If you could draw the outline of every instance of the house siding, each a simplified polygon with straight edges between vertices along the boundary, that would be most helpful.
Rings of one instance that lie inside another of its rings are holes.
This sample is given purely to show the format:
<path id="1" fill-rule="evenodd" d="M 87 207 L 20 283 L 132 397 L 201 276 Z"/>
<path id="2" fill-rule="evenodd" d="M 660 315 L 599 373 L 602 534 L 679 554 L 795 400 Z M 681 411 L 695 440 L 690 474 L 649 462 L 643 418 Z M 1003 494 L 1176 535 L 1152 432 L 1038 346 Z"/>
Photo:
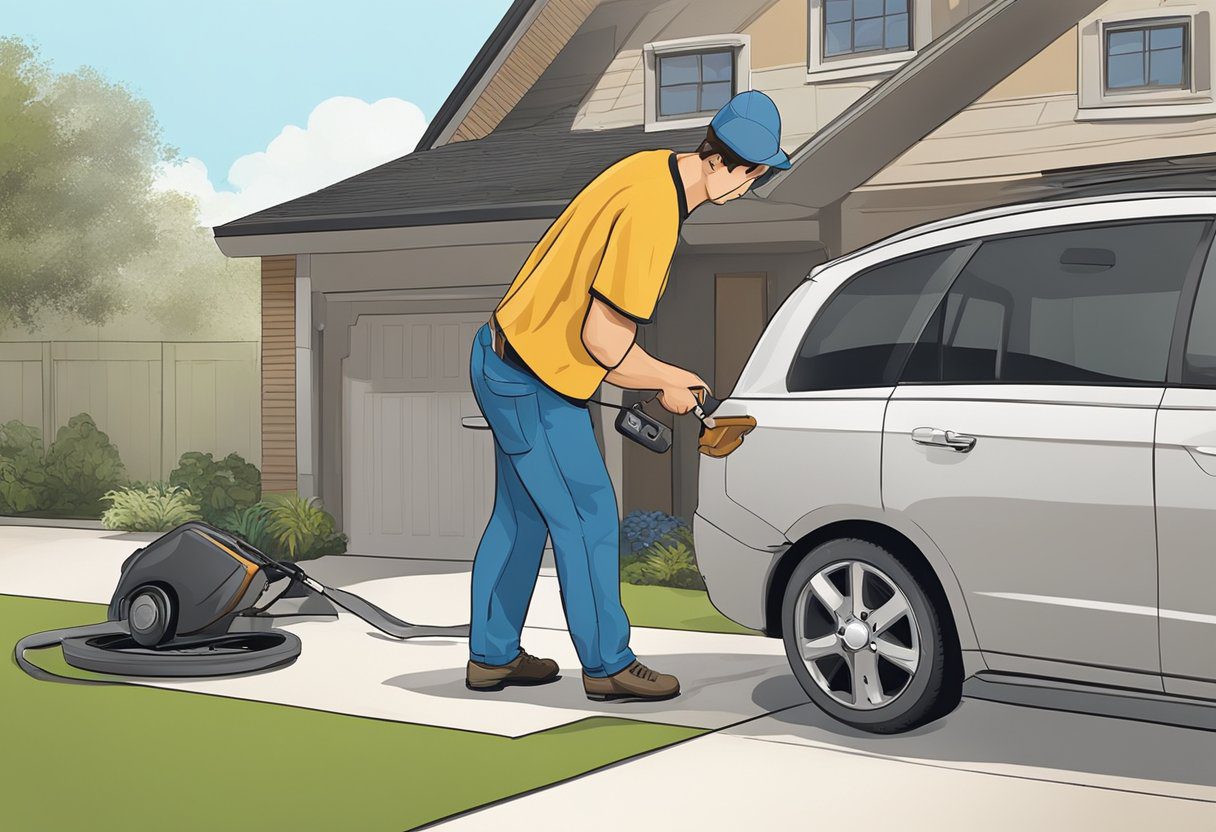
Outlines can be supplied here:
<path id="1" fill-rule="evenodd" d="M 525 33 L 452 134 L 451 142 L 480 139 L 489 134 L 515 106 L 536 81 L 582 24 L 596 5 L 596 0 L 549 0 Z"/>
<path id="2" fill-rule="evenodd" d="M 297 488 L 296 389 L 296 333 L 295 318 L 296 266 L 297 258 L 293 256 L 263 257 L 261 261 L 262 338 L 261 353 L 262 404 L 261 409 L 262 481 L 263 491 L 269 493 L 295 492 Z"/>

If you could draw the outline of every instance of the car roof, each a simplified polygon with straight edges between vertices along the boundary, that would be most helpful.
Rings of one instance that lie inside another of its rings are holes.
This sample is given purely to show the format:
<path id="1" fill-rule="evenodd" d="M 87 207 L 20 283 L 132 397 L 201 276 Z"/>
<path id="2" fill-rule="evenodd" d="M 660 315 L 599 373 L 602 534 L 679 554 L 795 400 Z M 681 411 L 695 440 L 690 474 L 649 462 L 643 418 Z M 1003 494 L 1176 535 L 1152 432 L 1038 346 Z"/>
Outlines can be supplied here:
<path id="1" fill-rule="evenodd" d="M 1168 198 L 1188 198 L 1203 197 L 1216 199 L 1216 190 L 1189 190 L 1150 191 L 1107 194 L 1065 199 L 1042 199 L 977 210 L 952 217 L 926 223 L 895 233 L 833 260 L 828 261 L 815 267 L 808 276 L 812 276 L 829 267 L 849 261 L 881 247 L 934 232 L 987 220 L 1023 214 L 1041 210 L 1117 202 L 1130 202 Z"/>

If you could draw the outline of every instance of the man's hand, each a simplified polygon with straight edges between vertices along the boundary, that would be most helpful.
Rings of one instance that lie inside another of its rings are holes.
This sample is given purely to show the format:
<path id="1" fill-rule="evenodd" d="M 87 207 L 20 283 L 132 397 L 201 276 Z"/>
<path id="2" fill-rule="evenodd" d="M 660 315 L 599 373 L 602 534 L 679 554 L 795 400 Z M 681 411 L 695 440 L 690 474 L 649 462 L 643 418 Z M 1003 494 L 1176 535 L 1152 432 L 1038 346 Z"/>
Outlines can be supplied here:
<path id="1" fill-rule="evenodd" d="M 695 390 L 704 390 L 707 394 L 711 389 L 706 382 L 694 373 L 680 368 L 672 367 L 672 371 L 664 380 L 664 384 L 658 395 L 659 402 L 668 411 L 675 414 L 684 414 L 690 412 L 700 401 L 696 394 Z"/>

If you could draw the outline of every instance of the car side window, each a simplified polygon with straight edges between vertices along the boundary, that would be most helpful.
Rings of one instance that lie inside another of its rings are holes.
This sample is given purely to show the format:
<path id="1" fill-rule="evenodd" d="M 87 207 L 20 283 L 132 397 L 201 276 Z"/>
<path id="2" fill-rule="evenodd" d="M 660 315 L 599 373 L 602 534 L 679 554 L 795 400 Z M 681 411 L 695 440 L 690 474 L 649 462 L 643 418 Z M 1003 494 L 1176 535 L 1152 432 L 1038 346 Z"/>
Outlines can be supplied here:
<path id="1" fill-rule="evenodd" d="M 1216 249 L 1209 253 L 1199 286 L 1189 324 L 1181 379 L 1183 384 L 1216 387 Z"/>
<path id="2" fill-rule="evenodd" d="M 1203 220 L 1182 220 L 1058 230 L 986 241 L 967 265 L 929 321 L 908 362 L 900 381 L 927 383 L 1164 383 L 1174 321 L 1181 289 L 1206 226 Z"/>
<path id="3" fill-rule="evenodd" d="M 825 304 L 808 329 L 787 376 L 787 387 L 791 392 L 895 385 L 904 360 L 958 267 L 950 256 L 958 249 L 944 249 L 883 264 L 854 276 Z"/>

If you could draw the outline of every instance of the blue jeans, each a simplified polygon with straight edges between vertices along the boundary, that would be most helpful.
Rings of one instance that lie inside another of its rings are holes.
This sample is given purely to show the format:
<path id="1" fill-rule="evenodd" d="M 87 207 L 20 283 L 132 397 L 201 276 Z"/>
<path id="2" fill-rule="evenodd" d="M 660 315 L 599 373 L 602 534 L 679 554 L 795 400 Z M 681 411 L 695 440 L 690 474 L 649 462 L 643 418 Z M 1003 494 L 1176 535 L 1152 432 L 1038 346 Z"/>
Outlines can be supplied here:
<path id="1" fill-rule="evenodd" d="M 619 524 L 615 494 L 594 435 L 588 409 L 565 399 L 527 372 L 502 360 L 493 350 L 488 324 L 477 331 L 472 350 L 470 373 L 474 395 L 495 439 L 496 487 L 494 507 L 473 562 L 470 653 L 473 660 L 490 665 L 510 664 L 519 654 L 521 631 L 535 585 L 547 536 L 552 539 L 563 606 L 570 634 L 586 674 L 605 677 L 621 671 L 636 659 L 629 646 L 630 626 L 620 600 L 619 567 Z"/>

